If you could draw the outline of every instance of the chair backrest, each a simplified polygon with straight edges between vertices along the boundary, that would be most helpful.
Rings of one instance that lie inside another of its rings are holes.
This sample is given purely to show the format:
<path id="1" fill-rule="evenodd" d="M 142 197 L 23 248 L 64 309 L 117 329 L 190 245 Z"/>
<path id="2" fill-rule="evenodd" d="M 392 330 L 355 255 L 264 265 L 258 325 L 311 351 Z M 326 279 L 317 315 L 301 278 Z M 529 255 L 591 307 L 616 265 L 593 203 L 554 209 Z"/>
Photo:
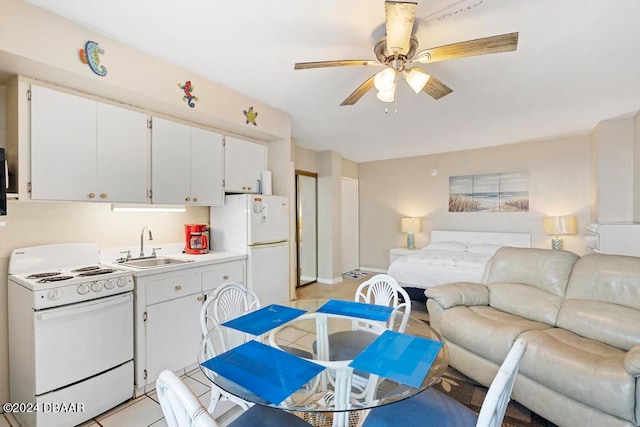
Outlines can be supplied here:
<path id="1" fill-rule="evenodd" d="M 162 410 L 164 414 L 168 427 L 218 427 L 218 425 L 191 390 L 172 371 L 166 370 L 161 372 L 156 382 L 156 388 Z"/>
<path id="2" fill-rule="evenodd" d="M 205 335 L 216 325 L 246 312 L 260 308 L 260 302 L 258 296 L 251 290 L 242 284 L 233 282 L 229 282 L 222 285 L 215 289 L 213 293 L 208 295 L 207 299 L 201 308 L 200 317 L 200 322 L 203 335 Z"/>
<path id="3" fill-rule="evenodd" d="M 526 349 L 526 344 L 523 340 L 517 339 L 510 350 L 490 386 L 480 411 L 476 427 L 500 427 L 502 423 L 509 401 L 521 360 Z"/>
<path id="4" fill-rule="evenodd" d="M 361 284 L 356 290 L 355 297 L 355 302 L 363 302 L 371 304 L 392 306 L 394 309 L 387 325 L 389 329 L 396 330 L 403 333 L 406 326 L 411 312 L 411 301 L 408 294 L 397 282 L 393 277 L 385 274 L 378 274 Z M 397 329 L 395 327 L 397 317 L 400 323 Z"/>

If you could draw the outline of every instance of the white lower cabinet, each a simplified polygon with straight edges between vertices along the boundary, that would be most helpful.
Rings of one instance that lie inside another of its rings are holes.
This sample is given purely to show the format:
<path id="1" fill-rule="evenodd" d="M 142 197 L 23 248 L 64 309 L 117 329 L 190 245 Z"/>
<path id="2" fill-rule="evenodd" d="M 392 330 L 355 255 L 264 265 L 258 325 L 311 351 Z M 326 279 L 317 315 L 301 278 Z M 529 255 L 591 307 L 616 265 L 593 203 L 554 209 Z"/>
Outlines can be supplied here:
<path id="1" fill-rule="evenodd" d="M 175 371 L 197 363 L 197 349 L 201 339 L 201 333 L 198 315 L 202 302 L 203 296 L 199 293 L 152 305 L 147 307 L 146 336 L 147 358 L 147 375 L 149 379 L 155 380 L 164 369 Z"/>
<path id="2" fill-rule="evenodd" d="M 136 350 L 135 354 L 136 376 L 136 397 L 155 388 L 155 382 L 160 372 L 166 369 L 181 373 L 194 368 L 197 364 L 197 354 L 202 337 L 199 319 L 200 312 L 205 296 L 223 283 L 233 281 L 245 284 L 246 270 L 246 261 L 241 259 L 177 271 L 149 275 L 135 276 L 136 312 Z"/>

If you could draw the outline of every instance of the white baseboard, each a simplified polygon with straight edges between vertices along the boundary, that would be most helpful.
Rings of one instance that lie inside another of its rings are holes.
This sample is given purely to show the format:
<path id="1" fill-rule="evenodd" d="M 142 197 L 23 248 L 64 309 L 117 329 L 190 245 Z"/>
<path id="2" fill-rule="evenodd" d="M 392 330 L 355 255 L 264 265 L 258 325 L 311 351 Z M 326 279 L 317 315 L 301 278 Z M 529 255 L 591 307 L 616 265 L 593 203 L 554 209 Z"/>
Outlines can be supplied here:
<path id="1" fill-rule="evenodd" d="M 336 284 L 342 282 L 343 280 L 342 276 L 340 276 L 340 277 L 332 279 L 320 278 L 320 276 L 317 280 L 318 283 L 323 284 Z"/>
<path id="2" fill-rule="evenodd" d="M 380 273 L 382 273 L 386 274 L 388 270 L 384 269 L 377 268 L 371 267 L 361 266 L 360 265 L 359 270 L 364 271 Z"/>

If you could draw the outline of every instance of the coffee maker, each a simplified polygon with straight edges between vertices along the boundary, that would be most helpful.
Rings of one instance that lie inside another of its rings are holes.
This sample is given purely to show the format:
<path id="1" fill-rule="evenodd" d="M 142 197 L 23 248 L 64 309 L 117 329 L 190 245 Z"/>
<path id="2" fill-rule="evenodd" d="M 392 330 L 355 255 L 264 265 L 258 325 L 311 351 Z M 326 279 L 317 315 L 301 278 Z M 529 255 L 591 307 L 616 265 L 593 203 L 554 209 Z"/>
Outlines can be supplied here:
<path id="1" fill-rule="evenodd" d="M 206 254 L 209 252 L 210 242 L 210 228 L 208 224 L 185 224 L 185 246 L 184 253 L 189 254 Z"/>

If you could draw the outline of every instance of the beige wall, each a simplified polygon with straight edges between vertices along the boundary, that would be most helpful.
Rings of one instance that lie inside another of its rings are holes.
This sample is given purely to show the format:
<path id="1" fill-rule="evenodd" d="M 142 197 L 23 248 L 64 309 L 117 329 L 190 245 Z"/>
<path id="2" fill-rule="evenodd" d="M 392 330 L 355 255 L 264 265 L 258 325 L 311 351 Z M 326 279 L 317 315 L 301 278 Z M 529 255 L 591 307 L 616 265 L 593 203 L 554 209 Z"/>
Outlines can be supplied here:
<path id="1" fill-rule="evenodd" d="M 589 135 L 578 136 L 441 154 L 363 163 L 359 164 L 360 211 L 360 266 L 383 269 L 388 267 L 388 252 L 392 247 L 406 247 L 406 235 L 400 232 L 400 218 L 407 216 L 422 217 L 424 230 L 416 235 L 416 247 L 422 247 L 428 243 L 430 229 L 527 232 L 531 233 L 533 247 L 550 247 L 550 237 L 542 233 L 542 217 L 553 215 L 577 215 L 580 233 L 589 220 L 589 176 L 590 140 Z M 526 213 L 448 213 L 449 176 L 504 172 L 509 171 L 530 171 L 530 211 Z M 577 235 L 564 237 L 565 249 L 583 254 L 583 236 Z M 432 176 L 431 171 L 437 169 L 437 176 Z"/>
<path id="2" fill-rule="evenodd" d="M 624 222 L 632 222 L 634 214 L 634 121 L 631 117 L 626 119 L 608 120 L 599 122 L 591 134 L 591 159 L 592 169 L 591 184 L 591 222 L 601 223 Z"/>
<path id="3" fill-rule="evenodd" d="M 294 160 L 295 164 L 295 169 L 308 172 L 318 173 L 319 168 L 318 163 L 318 152 L 304 148 L 305 147 L 295 146 L 295 156 Z"/>

